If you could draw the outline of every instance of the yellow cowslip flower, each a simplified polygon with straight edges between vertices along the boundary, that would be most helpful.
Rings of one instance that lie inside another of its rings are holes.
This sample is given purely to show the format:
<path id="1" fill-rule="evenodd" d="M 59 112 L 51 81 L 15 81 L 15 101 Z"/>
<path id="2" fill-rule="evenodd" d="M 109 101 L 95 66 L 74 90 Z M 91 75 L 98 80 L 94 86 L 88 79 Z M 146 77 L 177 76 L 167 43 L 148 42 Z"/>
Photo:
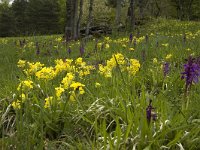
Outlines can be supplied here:
<path id="1" fill-rule="evenodd" d="M 70 93 L 69 101 L 70 100 L 71 101 L 75 101 L 76 100 L 76 96 L 74 91 L 72 91 L 68 93 Z"/>
<path id="2" fill-rule="evenodd" d="M 48 97 L 45 99 L 45 103 L 44 108 L 49 108 L 51 105 L 53 101 L 53 97 L 51 96 L 52 97 Z"/>
<path id="3" fill-rule="evenodd" d="M 59 37 L 54 40 L 57 42 L 61 42 L 62 41 L 62 37 Z"/>
<path id="4" fill-rule="evenodd" d="M 134 48 L 129 48 L 130 51 L 134 51 Z"/>
<path id="5" fill-rule="evenodd" d="M 104 37 L 105 41 L 109 41 L 110 39 L 110 37 L 105 37 L 105 39 Z"/>
<path id="6" fill-rule="evenodd" d="M 97 46 L 98 49 L 101 49 L 102 45 L 102 43 L 98 43 Z"/>
<path id="7" fill-rule="evenodd" d="M 19 97 L 20 97 L 22 102 L 25 102 L 26 96 L 23 92 Z"/>
<path id="8" fill-rule="evenodd" d="M 105 48 L 108 49 L 110 47 L 109 44 L 105 44 Z"/>
<path id="9" fill-rule="evenodd" d="M 172 56 L 172 54 L 168 54 L 166 57 L 166 59 L 170 59 Z"/>
<path id="10" fill-rule="evenodd" d="M 75 82 L 71 84 L 70 87 L 71 88 L 73 88 L 73 91 L 77 91 L 78 89 L 79 93 L 80 94 L 84 94 L 85 92 L 83 88 L 84 86 L 85 88 L 85 85 L 79 82 Z"/>
<path id="11" fill-rule="evenodd" d="M 61 72 L 65 71 L 69 72 L 73 70 L 74 66 L 71 64 L 73 60 L 71 59 L 66 59 L 63 61 L 62 59 L 58 59 L 56 60 L 55 61 L 55 65 L 56 63 L 55 68 L 55 73 L 56 75 L 60 73 Z"/>
<path id="12" fill-rule="evenodd" d="M 65 91 L 63 87 L 62 89 L 61 85 L 60 87 L 56 87 L 55 89 L 56 93 L 56 96 L 59 100 L 61 96 L 64 91 Z"/>
<path id="13" fill-rule="evenodd" d="M 191 49 L 189 48 L 185 49 L 188 51 L 191 51 Z"/>
<path id="14" fill-rule="evenodd" d="M 58 49 L 58 45 L 56 45 L 52 46 L 56 49 Z"/>
<path id="15" fill-rule="evenodd" d="M 153 62 L 154 64 L 158 63 L 158 62 L 157 58 L 153 58 Z"/>
<path id="16" fill-rule="evenodd" d="M 107 78 L 113 77 L 112 76 L 112 68 L 108 67 L 109 66 L 104 66 L 100 64 L 99 65 L 99 73 L 103 75 Z"/>
<path id="17" fill-rule="evenodd" d="M 43 69 L 41 68 L 45 65 L 43 64 L 42 64 L 39 62 L 32 63 L 28 62 L 27 61 L 28 67 L 29 68 L 23 71 L 27 74 L 25 75 L 31 75 L 35 74 L 38 70 Z"/>
<path id="18" fill-rule="evenodd" d="M 127 71 L 128 71 L 130 75 L 135 75 L 138 70 L 139 72 L 140 65 L 139 61 L 135 59 L 130 59 L 130 65 L 131 66 L 127 67 Z"/>
<path id="19" fill-rule="evenodd" d="M 65 76 L 61 82 L 63 84 L 63 88 L 66 89 L 68 89 L 75 77 L 74 78 L 74 74 L 70 73 L 67 73 L 66 78 Z"/>
<path id="20" fill-rule="evenodd" d="M 124 44 L 121 46 L 124 48 L 126 48 L 126 45 Z"/>
<path id="21" fill-rule="evenodd" d="M 112 70 L 115 66 L 116 68 L 116 62 L 114 58 L 110 58 L 112 59 L 106 61 L 106 66 L 104 67 L 109 70 L 109 69 Z M 106 67 L 107 67 L 108 68 L 106 68 Z"/>
<path id="22" fill-rule="evenodd" d="M 96 88 L 100 87 L 102 85 L 100 83 L 96 82 L 95 85 Z"/>
<path id="23" fill-rule="evenodd" d="M 39 71 L 35 73 L 36 77 L 39 79 L 41 79 L 50 80 L 54 78 L 56 74 L 55 75 L 54 68 L 52 67 L 45 67 L 43 68 Z"/>
<path id="24" fill-rule="evenodd" d="M 80 57 L 75 60 L 75 64 L 78 66 L 85 66 L 86 64 L 86 63 L 82 61 L 84 60 Z"/>
<path id="25" fill-rule="evenodd" d="M 20 109 L 21 107 L 21 101 L 17 100 L 15 101 L 11 103 L 13 104 L 11 104 L 14 109 Z"/>
<path id="26" fill-rule="evenodd" d="M 26 81 L 21 81 L 19 85 L 18 86 L 17 90 L 20 91 L 20 90 L 24 91 L 29 90 L 33 88 L 33 81 L 29 80 L 24 80 Z"/>
<path id="27" fill-rule="evenodd" d="M 24 60 L 19 60 L 18 63 L 17 67 L 18 66 L 20 68 L 24 68 L 26 64 L 26 61 Z"/>
<path id="28" fill-rule="evenodd" d="M 164 44 L 160 44 L 165 47 L 166 47 L 170 44 L 166 43 Z"/>
<path id="29" fill-rule="evenodd" d="M 124 65 L 125 64 L 125 60 L 124 56 L 120 53 L 119 53 L 112 55 L 113 62 L 114 60 L 116 64 L 116 61 L 117 60 L 117 63 L 120 65 Z M 115 60 L 115 59 L 116 59 L 116 60 Z"/>

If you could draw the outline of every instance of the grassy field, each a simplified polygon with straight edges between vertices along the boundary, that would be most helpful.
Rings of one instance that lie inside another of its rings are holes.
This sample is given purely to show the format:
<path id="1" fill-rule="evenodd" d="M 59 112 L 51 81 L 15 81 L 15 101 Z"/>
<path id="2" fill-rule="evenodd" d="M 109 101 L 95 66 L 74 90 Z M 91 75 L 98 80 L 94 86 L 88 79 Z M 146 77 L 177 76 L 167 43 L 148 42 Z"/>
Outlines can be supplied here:
<path id="1" fill-rule="evenodd" d="M 93 38 L 70 42 L 67 46 L 60 35 L 30 37 L 8 38 L 0 38 L 0 114 L 1 118 L 0 127 L 0 147 L 5 150 L 10 149 L 28 150 L 29 149 L 53 149 L 142 149 L 148 150 L 163 149 L 188 149 L 195 150 L 200 149 L 200 108 L 199 104 L 200 94 L 200 85 L 198 81 L 200 74 L 200 22 L 181 22 L 173 20 L 168 20 L 158 19 L 142 27 L 135 33 L 116 33 L 110 37 L 106 36 L 98 39 Z"/>

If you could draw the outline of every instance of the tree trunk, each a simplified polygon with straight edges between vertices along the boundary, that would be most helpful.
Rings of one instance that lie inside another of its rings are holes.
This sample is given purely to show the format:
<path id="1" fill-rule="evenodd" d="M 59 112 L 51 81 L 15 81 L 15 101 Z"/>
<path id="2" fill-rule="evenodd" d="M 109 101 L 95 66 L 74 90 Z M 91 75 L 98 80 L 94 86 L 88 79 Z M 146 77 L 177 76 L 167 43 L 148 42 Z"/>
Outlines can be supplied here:
<path id="1" fill-rule="evenodd" d="M 93 7 L 94 0 L 90 0 L 89 10 L 88 21 L 86 31 L 86 35 L 89 35 L 89 30 L 92 19 L 92 15 Z"/>
<path id="2" fill-rule="evenodd" d="M 130 0 L 130 7 L 129 5 L 130 13 L 130 29 L 133 30 L 135 26 L 135 20 L 134 7 L 134 0 Z"/>
<path id="3" fill-rule="evenodd" d="M 66 0 L 66 26 L 65 30 L 66 42 L 68 42 L 68 41 L 76 38 L 77 36 L 77 30 L 76 32 L 77 23 L 78 7 L 78 0 Z"/>
<path id="4" fill-rule="evenodd" d="M 121 14 L 121 0 L 117 0 L 116 12 L 116 16 L 115 21 L 117 27 L 119 27 Z"/>
<path id="5" fill-rule="evenodd" d="M 77 29 L 78 15 L 78 0 L 74 0 L 74 4 L 73 7 L 74 5 L 73 18 L 74 16 L 73 21 L 74 19 L 73 24 L 73 39 L 77 39 L 78 37 Z"/>
<path id="6" fill-rule="evenodd" d="M 80 8 L 79 17 L 77 23 L 77 36 L 80 37 L 80 26 L 83 13 L 83 0 L 80 0 Z"/>

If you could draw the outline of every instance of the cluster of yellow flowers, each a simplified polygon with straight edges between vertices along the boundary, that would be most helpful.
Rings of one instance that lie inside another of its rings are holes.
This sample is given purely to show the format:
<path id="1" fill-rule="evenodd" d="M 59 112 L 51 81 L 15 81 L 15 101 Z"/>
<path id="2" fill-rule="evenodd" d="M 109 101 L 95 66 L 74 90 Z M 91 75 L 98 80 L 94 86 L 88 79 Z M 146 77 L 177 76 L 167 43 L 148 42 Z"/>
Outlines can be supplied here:
<path id="1" fill-rule="evenodd" d="M 105 76 L 106 77 L 112 77 L 112 70 L 118 65 L 120 67 L 121 71 L 123 71 L 127 70 L 130 75 L 135 75 L 138 70 L 139 70 L 140 66 L 140 64 L 138 60 L 134 59 L 129 59 L 131 60 L 125 59 L 125 58 L 121 53 L 117 53 L 117 54 L 112 55 L 111 59 L 107 60 L 106 64 L 104 67 L 101 63 L 99 66 L 99 73 Z"/>
<path id="2" fill-rule="evenodd" d="M 28 62 L 24 60 L 19 60 L 17 66 L 22 69 L 25 69 L 23 70 L 26 75 L 28 76 L 33 75 L 39 70 L 41 70 L 44 65 L 44 64 L 39 63 L 41 62 L 36 62 L 34 63 Z"/>
<path id="3" fill-rule="evenodd" d="M 29 79 L 35 76 L 38 80 L 43 80 L 48 81 L 53 79 L 61 73 L 63 72 L 66 73 L 59 86 L 55 88 L 55 96 L 57 97 L 49 96 L 45 99 L 44 108 L 48 108 L 53 104 L 54 100 L 60 100 L 62 99 L 62 95 L 63 93 L 68 91 L 70 95 L 70 100 L 74 101 L 78 96 L 83 94 L 85 93 L 84 88 L 85 85 L 79 82 L 75 82 L 75 76 L 79 77 L 80 79 L 84 76 L 89 75 L 91 70 L 95 69 L 95 67 L 88 65 L 84 62 L 82 58 L 77 58 L 76 60 L 68 59 L 64 60 L 60 59 L 55 60 L 55 66 L 53 67 L 54 66 L 47 67 L 42 64 L 39 62 L 32 63 L 24 60 L 19 60 L 17 66 L 22 69 L 26 73 L 28 80 L 22 81 L 20 83 L 17 89 L 25 93 L 31 89 L 33 88 L 33 83 L 34 82 Z M 12 103 L 13 108 L 19 108 L 21 107 L 21 103 L 25 102 L 23 101 L 17 100 Z"/>
<path id="4" fill-rule="evenodd" d="M 43 67 L 40 71 L 36 72 L 35 75 L 38 79 L 50 80 L 54 78 L 55 76 L 54 68 L 52 67 Z"/>
<path id="5" fill-rule="evenodd" d="M 75 72 L 78 73 L 79 77 L 82 78 L 82 77 L 90 74 L 90 71 L 95 69 L 94 66 L 88 65 L 85 64 L 87 63 L 83 61 L 82 58 L 77 58 L 75 62 Z"/>
<path id="6" fill-rule="evenodd" d="M 29 80 L 24 80 L 26 81 L 21 81 L 19 85 L 18 86 L 17 90 L 20 91 L 27 91 L 33 88 L 33 81 Z"/>
<path id="7" fill-rule="evenodd" d="M 134 76 L 136 73 L 137 72 L 138 72 L 140 68 L 140 64 L 138 60 L 134 59 L 130 59 L 130 64 L 127 68 L 127 70 L 129 73 L 129 74 Z"/>

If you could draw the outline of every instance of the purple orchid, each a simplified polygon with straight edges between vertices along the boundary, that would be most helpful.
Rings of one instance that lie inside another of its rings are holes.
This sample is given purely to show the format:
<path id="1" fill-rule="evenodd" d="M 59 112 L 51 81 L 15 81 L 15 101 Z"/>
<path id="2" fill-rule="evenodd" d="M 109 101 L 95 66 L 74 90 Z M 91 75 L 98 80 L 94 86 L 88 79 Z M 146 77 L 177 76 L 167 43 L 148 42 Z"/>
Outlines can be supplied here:
<path id="1" fill-rule="evenodd" d="M 133 39 L 133 34 L 131 33 L 129 36 L 129 40 L 131 44 Z"/>
<path id="2" fill-rule="evenodd" d="M 190 87 L 191 87 L 192 83 L 197 83 L 199 81 L 200 73 L 200 65 L 197 63 L 195 58 L 192 58 L 190 55 L 189 59 L 188 59 L 186 64 L 184 64 L 184 72 L 181 73 L 182 75 L 181 79 L 185 79 L 186 85 L 186 90 L 187 92 Z"/>
<path id="3" fill-rule="evenodd" d="M 150 100 L 149 104 L 146 109 L 146 116 L 148 124 L 151 122 L 151 118 L 153 121 L 156 121 L 157 117 L 157 114 L 152 110 L 156 110 L 155 109 L 152 105 L 152 100 Z"/>
<path id="4" fill-rule="evenodd" d="M 167 62 L 166 61 L 163 65 L 163 69 L 164 77 L 166 77 L 169 72 L 170 68 L 168 67 L 171 65 Z"/>

